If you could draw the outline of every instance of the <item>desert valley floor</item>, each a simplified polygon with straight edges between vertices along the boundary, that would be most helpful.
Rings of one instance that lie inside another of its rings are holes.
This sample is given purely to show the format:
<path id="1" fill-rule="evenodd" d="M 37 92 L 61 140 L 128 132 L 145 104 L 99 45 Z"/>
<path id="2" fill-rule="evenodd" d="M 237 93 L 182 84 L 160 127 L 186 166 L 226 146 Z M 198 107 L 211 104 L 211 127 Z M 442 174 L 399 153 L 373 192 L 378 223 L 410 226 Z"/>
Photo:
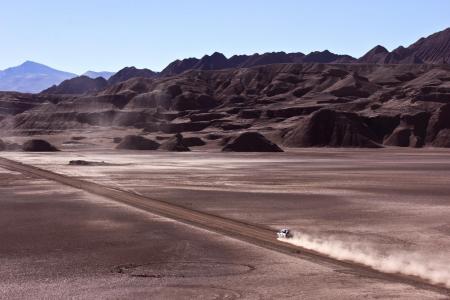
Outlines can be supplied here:
<path id="1" fill-rule="evenodd" d="M 354 256 L 393 257 L 422 268 L 417 272 L 432 273 L 429 278 L 448 276 L 450 237 L 450 181 L 450 151 L 443 149 L 408 149 L 390 148 L 373 150 L 351 149 L 309 148 L 288 151 L 284 153 L 246 154 L 199 151 L 172 153 L 153 151 L 70 150 L 54 153 L 3 152 L 0 156 L 52 171 L 118 188 L 192 209 L 277 230 L 284 227 L 292 228 L 296 235 L 310 237 L 322 244 L 351 252 Z M 203 299 L 291 299 L 307 298 L 334 299 L 389 298 L 412 299 L 445 299 L 450 296 L 446 289 L 437 289 L 389 279 L 320 260 L 306 260 L 280 253 L 155 215 L 61 184 L 0 168 L 0 226 L 5 229 L 0 232 L 0 292 L 8 298 L 38 297 L 43 298 L 65 298 L 97 295 L 98 299 L 132 297 L 166 298 L 181 297 Z M 85 160 L 107 163 L 99 166 L 69 166 L 70 160 Z"/>

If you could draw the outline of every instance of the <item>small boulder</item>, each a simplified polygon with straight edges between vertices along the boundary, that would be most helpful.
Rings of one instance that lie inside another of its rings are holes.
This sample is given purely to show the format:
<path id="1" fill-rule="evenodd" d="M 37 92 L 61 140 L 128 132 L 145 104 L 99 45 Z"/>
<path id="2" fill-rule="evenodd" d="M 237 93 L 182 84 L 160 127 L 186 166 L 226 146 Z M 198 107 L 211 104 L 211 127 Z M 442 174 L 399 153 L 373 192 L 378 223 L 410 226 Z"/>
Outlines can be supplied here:
<path id="1" fill-rule="evenodd" d="M 226 152 L 284 152 L 281 148 L 269 140 L 261 134 L 257 132 L 246 132 L 241 134 L 237 137 L 229 142 L 222 150 Z"/>
<path id="2" fill-rule="evenodd" d="M 183 142 L 183 136 L 180 134 L 176 134 L 176 135 L 169 139 L 163 143 L 161 145 L 159 149 L 161 150 L 170 151 L 185 152 L 190 150 Z"/>
<path id="3" fill-rule="evenodd" d="M 81 160 L 71 160 L 69 163 L 69 165 L 74 166 L 107 166 L 108 164 L 102 161 L 102 162 L 89 161 Z"/>
<path id="4" fill-rule="evenodd" d="M 0 139 L 0 151 L 2 151 L 6 150 L 6 145 L 3 141 L 3 140 Z"/>
<path id="5" fill-rule="evenodd" d="M 152 140 L 145 138 L 141 136 L 131 135 L 129 135 L 124 137 L 120 143 L 116 146 L 116 149 L 138 150 L 156 150 L 159 148 L 160 144 Z"/>
<path id="6" fill-rule="evenodd" d="M 38 139 L 33 139 L 25 142 L 22 147 L 22 150 L 28 152 L 52 152 L 59 151 L 57 148 L 48 142 L 44 140 Z"/>

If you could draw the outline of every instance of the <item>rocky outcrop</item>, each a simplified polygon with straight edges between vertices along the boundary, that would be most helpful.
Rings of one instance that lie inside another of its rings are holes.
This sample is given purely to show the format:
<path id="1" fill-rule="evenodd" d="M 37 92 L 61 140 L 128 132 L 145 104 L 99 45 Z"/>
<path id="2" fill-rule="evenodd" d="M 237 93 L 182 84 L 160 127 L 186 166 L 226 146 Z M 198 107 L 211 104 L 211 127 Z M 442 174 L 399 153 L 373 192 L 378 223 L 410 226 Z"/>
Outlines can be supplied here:
<path id="1" fill-rule="evenodd" d="M 321 52 L 319 51 L 313 52 L 307 55 L 299 52 L 294 53 L 276 52 L 271 52 L 260 54 L 256 53 L 252 55 L 235 55 L 229 58 L 225 57 L 222 53 L 216 52 L 211 55 L 204 55 L 201 59 L 191 58 L 181 60 L 177 60 L 169 64 L 160 74 L 162 76 L 171 76 L 183 73 L 189 70 L 218 70 L 232 68 L 246 68 L 273 64 L 290 63 L 351 63 L 356 61 L 356 59 L 348 55 L 341 55 L 335 54 L 327 50 Z"/>
<path id="2" fill-rule="evenodd" d="M 182 135 L 180 134 L 176 134 L 176 135 L 162 143 L 159 149 L 162 150 L 167 151 L 186 152 L 191 150 L 184 144 L 183 140 L 184 140 Z"/>
<path id="3" fill-rule="evenodd" d="M 381 64 L 385 62 L 386 57 L 389 53 L 389 51 L 385 48 L 382 46 L 378 45 L 372 49 L 363 56 L 357 60 L 360 63 L 377 64 Z"/>
<path id="4" fill-rule="evenodd" d="M 22 147 L 22 150 L 28 152 L 52 152 L 59 151 L 57 148 L 45 140 L 37 139 L 33 139 L 25 142 Z"/>
<path id="5" fill-rule="evenodd" d="M 350 56 L 346 55 L 341 55 L 335 54 L 327 50 L 323 51 L 318 51 L 312 52 L 304 57 L 303 56 L 302 62 L 305 63 L 351 63 L 356 61 L 356 59 Z"/>
<path id="6" fill-rule="evenodd" d="M 257 132 L 244 132 L 235 138 L 228 141 L 228 143 L 223 147 L 222 151 L 227 152 L 283 152 L 283 150 L 277 145 L 269 140 L 261 134 Z"/>
<path id="7" fill-rule="evenodd" d="M 363 98 L 367 97 L 371 95 L 379 89 L 377 85 L 372 83 L 366 78 L 362 76 L 355 72 L 355 73 L 347 75 L 344 79 L 340 80 L 324 91 L 338 97 L 352 97 Z"/>
<path id="8" fill-rule="evenodd" d="M 303 119 L 286 134 L 284 140 L 284 145 L 291 147 L 322 147 L 326 146 L 335 147 L 350 147 L 373 148 L 378 148 L 382 146 L 375 142 L 376 138 L 374 134 L 357 114 L 353 113 L 335 111 L 327 109 L 322 109 Z"/>
<path id="9" fill-rule="evenodd" d="M 182 142 L 182 144 L 188 147 L 198 146 L 202 146 L 207 144 L 199 137 L 183 137 Z"/>
<path id="10" fill-rule="evenodd" d="M 450 27 L 444 30 L 433 34 L 425 38 L 421 38 L 416 42 L 408 47 L 414 54 L 418 58 L 425 63 L 436 64 L 450 64 Z"/>
<path id="11" fill-rule="evenodd" d="M 140 130 L 151 136 L 180 133 L 193 137 L 224 137 L 233 136 L 242 131 L 263 132 L 277 141 L 295 147 L 327 146 L 342 147 L 378 147 L 385 142 L 389 145 L 418 147 L 424 143 L 431 145 L 441 129 L 450 128 L 448 113 L 448 81 L 450 70 L 447 66 L 435 65 L 321 64 L 279 64 L 240 69 L 212 70 L 188 72 L 172 77 L 158 78 L 135 78 L 109 87 L 99 93 L 80 96 L 17 94 L 13 96 L 5 94 L 5 99 L 13 98 L 2 103 L 0 93 L 0 114 L 4 112 L 0 122 L 0 128 L 4 133 L 41 134 L 66 130 L 107 130 L 111 127 Z M 32 103 L 35 99 L 42 102 L 29 109 L 13 114 L 15 104 Z M 218 142 L 211 142 L 210 146 L 218 146 Z M 322 109 L 330 112 L 317 114 Z M 416 140 L 405 139 L 408 135 Z"/>
<path id="12" fill-rule="evenodd" d="M 148 78 L 155 78 L 157 75 L 157 73 L 152 71 L 148 69 L 138 69 L 134 67 L 125 67 L 119 71 L 109 78 L 108 82 L 111 86 L 112 85 L 137 77 Z"/>
<path id="13" fill-rule="evenodd" d="M 433 141 L 437 136 L 441 130 L 450 129 L 450 104 L 445 104 L 435 111 L 430 118 L 429 123 L 427 128 L 426 141 L 429 143 Z M 437 144 L 442 144 L 441 142 Z M 442 141 L 442 136 L 441 139 Z"/>
<path id="14" fill-rule="evenodd" d="M 129 135 L 124 137 L 121 141 L 116 147 L 116 149 L 120 149 L 120 150 L 124 149 L 133 150 L 156 150 L 159 148 L 160 144 L 152 140 L 145 138 L 141 136 L 131 135 Z"/>
<path id="15" fill-rule="evenodd" d="M 385 145 L 393 146 L 406 147 L 422 147 L 425 143 L 425 138 L 429 117 L 428 113 L 423 112 L 415 115 L 405 115 L 401 116 L 400 123 L 396 129 L 392 133 L 384 142 Z"/>
<path id="16" fill-rule="evenodd" d="M 381 46 L 377 46 L 358 59 L 359 64 L 360 63 L 391 64 L 446 64 L 450 63 L 450 27 L 444 30 L 433 34 L 425 38 L 422 38 L 413 44 L 406 48 L 402 46 L 399 47 L 390 52 Z"/>
<path id="17" fill-rule="evenodd" d="M 108 83 L 104 78 L 100 77 L 93 79 L 89 77 L 85 76 L 81 76 L 70 79 L 64 81 L 58 85 L 53 86 L 47 89 L 42 92 L 44 94 L 77 94 L 94 93 L 102 90 L 107 87 Z"/>
<path id="18" fill-rule="evenodd" d="M 444 129 L 440 131 L 436 137 L 433 141 L 432 145 L 436 147 L 443 147 L 450 148 L 450 129 Z"/>

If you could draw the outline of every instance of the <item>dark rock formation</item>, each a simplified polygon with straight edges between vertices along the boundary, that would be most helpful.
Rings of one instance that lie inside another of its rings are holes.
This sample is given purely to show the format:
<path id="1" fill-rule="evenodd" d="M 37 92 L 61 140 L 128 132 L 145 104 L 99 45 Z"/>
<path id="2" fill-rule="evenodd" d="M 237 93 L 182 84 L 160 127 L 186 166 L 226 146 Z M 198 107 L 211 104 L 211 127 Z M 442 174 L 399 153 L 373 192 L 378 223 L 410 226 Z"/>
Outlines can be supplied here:
<path id="1" fill-rule="evenodd" d="M 416 42 L 408 47 L 414 54 L 417 58 L 426 63 L 435 64 L 450 64 L 450 27 L 444 30 L 433 34 L 425 38 L 421 38 Z"/>
<path id="2" fill-rule="evenodd" d="M 13 94 L 0 94 L 0 129 L 5 134 L 44 134 L 72 130 L 108 130 L 112 127 L 150 132 L 154 136 L 189 132 L 186 136 L 199 136 L 209 140 L 238 135 L 239 131 L 263 132 L 266 136 L 290 146 L 378 147 L 385 142 L 389 145 L 406 145 L 404 136 L 409 134 L 408 146 L 432 145 L 441 130 L 450 129 L 449 89 L 450 67 L 445 65 L 412 64 L 408 65 L 366 64 L 289 64 L 267 65 L 241 69 L 211 70 L 186 72 L 176 76 L 160 78 L 134 78 L 109 87 L 98 93 L 79 96 Z M 22 103 L 30 104 L 37 100 L 32 109 L 18 110 Z M 217 147 L 220 141 L 209 143 Z M 330 111 L 318 113 L 321 109 Z M 441 134 L 441 140 L 447 135 Z"/>
<path id="3" fill-rule="evenodd" d="M 241 134 L 235 138 L 230 140 L 221 151 L 230 152 L 284 152 L 281 148 L 274 143 L 269 140 L 261 134 L 257 132 L 246 132 Z"/>
<path id="4" fill-rule="evenodd" d="M 356 59 L 350 56 L 346 55 L 341 55 L 335 54 L 327 50 L 323 51 L 316 51 L 309 54 L 305 56 L 302 60 L 302 62 L 307 63 L 350 63 L 356 61 Z"/>
<path id="5" fill-rule="evenodd" d="M 86 161 L 87 160 L 71 160 L 69 163 L 69 165 L 74 166 L 105 166 L 110 165 L 104 162 Z"/>
<path id="6" fill-rule="evenodd" d="M 190 149 L 184 144 L 183 140 L 183 136 L 180 134 L 176 134 L 176 135 L 162 143 L 159 149 L 161 150 L 170 151 L 183 152 L 190 151 Z"/>
<path id="7" fill-rule="evenodd" d="M 380 88 L 376 85 L 369 82 L 367 78 L 361 76 L 355 72 L 355 73 L 347 75 L 345 78 L 337 82 L 333 85 L 324 91 L 330 93 L 335 96 L 342 97 L 349 97 L 347 96 L 362 98 L 369 96 Z"/>
<path id="8" fill-rule="evenodd" d="M 433 146 L 438 147 L 443 147 L 450 148 L 450 129 L 444 129 L 440 131 L 439 131 L 438 135 L 437 135 L 432 144 Z"/>
<path id="9" fill-rule="evenodd" d="M 389 51 L 385 48 L 382 46 L 378 45 L 372 49 L 359 59 L 358 62 L 362 63 L 377 64 L 381 64 L 385 62 L 386 57 L 389 53 Z"/>
<path id="10" fill-rule="evenodd" d="M 123 138 L 121 137 L 114 137 L 113 139 L 113 143 L 114 143 L 118 144 L 122 142 Z"/>
<path id="11" fill-rule="evenodd" d="M 0 139 L 0 151 L 2 151 L 6 150 L 6 145 L 3 140 Z"/>
<path id="12" fill-rule="evenodd" d="M 450 63 L 450 28 L 433 34 L 425 38 L 422 38 L 413 44 L 406 48 L 401 46 L 395 49 L 391 52 L 388 52 L 384 47 L 378 46 L 374 48 L 358 59 L 359 63 L 393 64 L 420 64 L 424 63 L 431 64 L 446 64 Z"/>
<path id="13" fill-rule="evenodd" d="M 357 114 L 345 112 L 339 112 L 327 109 L 322 109 L 303 119 L 285 136 L 284 145 L 291 147 L 321 147 L 325 146 L 338 147 L 352 147 L 375 148 L 382 147 L 374 141 L 376 138 L 369 128 Z"/>
<path id="14" fill-rule="evenodd" d="M 28 152 L 52 152 L 59 151 L 57 148 L 48 142 L 44 140 L 37 139 L 33 139 L 25 142 L 22 147 L 22 150 Z"/>
<path id="15" fill-rule="evenodd" d="M 4 150 L 11 151 L 18 151 L 22 150 L 22 146 L 16 143 L 7 143 L 6 145 L 6 149 Z"/>
<path id="16" fill-rule="evenodd" d="M 148 69 L 138 69 L 134 67 L 125 67 L 109 78 L 108 82 L 111 86 L 112 85 L 137 77 L 148 78 L 155 78 L 157 75 L 157 73 L 152 71 Z"/>
<path id="17" fill-rule="evenodd" d="M 426 130 L 429 118 L 429 113 L 419 113 L 415 115 L 403 115 L 398 126 L 392 133 L 384 142 L 385 145 L 405 147 L 421 147 L 425 144 L 425 140 Z"/>
<path id="18" fill-rule="evenodd" d="M 232 68 L 246 68 L 273 64 L 288 63 L 351 63 L 356 61 L 356 59 L 347 55 L 338 55 L 326 50 L 321 52 L 317 51 L 309 54 L 305 56 L 303 53 L 272 52 L 260 54 L 256 53 L 252 55 L 235 55 L 227 59 L 222 53 L 216 52 L 211 55 L 204 55 L 201 59 L 191 58 L 181 60 L 177 60 L 169 64 L 160 74 L 162 76 L 168 76 L 180 74 L 189 70 L 218 70 Z"/>
<path id="19" fill-rule="evenodd" d="M 182 141 L 182 145 L 183 144 L 188 147 L 197 146 L 202 146 L 206 144 L 201 138 L 197 137 L 183 137 Z"/>
<path id="20" fill-rule="evenodd" d="M 124 137 L 122 141 L 116 146 L 116 149 L 140 150 L 156 150 L 159 148 L 160 144 L 152 140 L 145 138 L 141 136 L 131 135 L 129 135 Z"/>
<path id="21" fill-rule="evenodd" d="M 92 93 L 100 91 L 107 87 L 108 83 L 104 78 L 100 77 L 93 79 L 89 77 L 85 76 L 81 76 L 70 79 L 64 81 L 58 85 L 53 86 L 47 89 L 42 92 L 44 94 L 77 94 Z"/>
<path id="22" fill-rule="evenodd" d="M 450 129 L 450 104 L 446 104 L 439 108 L 438 110 L 434 112 L 429 121 L 426 138 L 427 142 L 431 142 L 436 138 L 440 131 L 446 129 Z"/>

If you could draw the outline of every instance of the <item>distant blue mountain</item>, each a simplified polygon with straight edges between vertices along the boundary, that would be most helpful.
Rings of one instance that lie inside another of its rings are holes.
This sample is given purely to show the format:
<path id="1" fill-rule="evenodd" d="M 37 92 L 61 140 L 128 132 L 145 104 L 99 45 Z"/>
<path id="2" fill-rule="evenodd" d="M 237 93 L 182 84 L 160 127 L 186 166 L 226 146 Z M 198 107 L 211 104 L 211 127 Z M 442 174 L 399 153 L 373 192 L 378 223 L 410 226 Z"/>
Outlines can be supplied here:
<path id="1" fill-rule="evenodd" d="M 18 66 L 9 68 L 0 72 L 0 91 L 14 91 L 30 93 L 37 93 L 54 85 L 57 85 L 63 81 L 78 76 L 75 74 L 57 70 L 41 64 L 30 61 L 27 61 Z"/>
<path id="2" fill-rule="evenodd" d="M 89 77 L 93 79 L 100 77 L 102 77 L 107 80 L 113 75 L 116 73 L 112 72 L 104 71 L 99 72 L 93 71 L 88 71 L 81 75 L 83 75 Z"/>

